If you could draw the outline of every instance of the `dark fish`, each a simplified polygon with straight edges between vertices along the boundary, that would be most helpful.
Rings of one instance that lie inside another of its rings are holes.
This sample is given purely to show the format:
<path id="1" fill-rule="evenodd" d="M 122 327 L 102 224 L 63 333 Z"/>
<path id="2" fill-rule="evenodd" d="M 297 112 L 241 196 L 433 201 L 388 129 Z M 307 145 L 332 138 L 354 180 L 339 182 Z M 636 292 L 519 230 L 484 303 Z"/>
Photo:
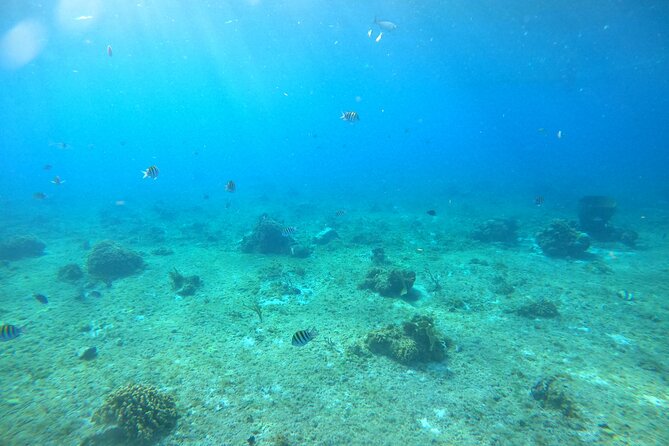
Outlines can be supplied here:
<path id="1" fill-rule="evenodd" d="M 343 112 L 340 118 L 341 119 L 348 122 L 352 122 L 359 121 L 359 116 L 357 112 L 353 111 L 346 111 L 348 112 Z"/>
<path id="2" fill-rule="evenodd" d="M 149 167 L 144 171 L 142 171 L 143 175 L 143 179 L 150 178 L 156 180 L 159 174 L 159 169 L 154 165 L 153 165 Z"/>
<path id="3" fill-rule="evenodd" d="M 236 185 L 234 181 L 230 180 L 226 183 L 225 189 L 227 192 L 234 193 L 236 190 Z"/>
<path id="4" fill-rule="evenodd" d="M 42 200 L 47 198 L 47 196 L 45 193 L 41 192 L 36 192 L 33 194 L 33 198 L 37 200 Z"/>
<path id="5" fill-rule="evenodd" d="M 109 45 L 107 47 L 107 53 L 109 57 L 112 57 L 113 53 L 112 47 L 113 46 Z"/>
<path id="6" fill-rule="evenodd" d="M 344 216 L 347 212 L 347 211 L 343 209 L 340 209 L 335 212 L 335 216 L 338 217 Z"/>
<path id="7" fill-rule="evenodd" d="M 5 324 L 0 327 L 0 341 L 8 341 L 17 338 L 22 333 L 22 329 L 13 325 Z"/>
<path id="8" fill-rule="evenodd" d="M 48 300 L 46 296 L 42 294 L 34 294 L 35 299 L 39 302 L 43 304 L 48 304 Z"/>
<path id="9" fill-rule="evenodd" d="M 292 338 L 292 345 L 300 347 L 305 345 L 316 337 L 319 333 L 313 328 L 310 329 L 297 331 Z"/>
<path id="10" fill-rule="evenodd" d="M 536 196 L 534 200 L 535 205 L 537 206 L 541 206 L 544 204 L 544 200 L 545 201 L 543 196 Z"/>
<path id="11" fill-rule="evenodd" d="M 288 237 L 295 233 L 297 230 L 298 229 L 294 226 L 289 226 L 282 229 L 281 234 L 284 237 Z"/>
<path id="12" fill-rule="evenodd" d="M 52 165 L 48 164 L 46 164 L 43 166 L 43 170 L 47 171 L 52 169 Z"/>
<path id="13" fill-rule="evenodd" d="M 95 298 L 99 298 L 101 297 L 101 293 L 99 291 L 95 290 L 91 290 L 85 295 L 88 297 Z"/>
<path id="14" fill-rule="evenodd" d="M 427 211 L 427 214 L 431 216 L 436 216 L 436 214 L 437 214 L 435 210 L 430 209 L 430 210 Z"/>

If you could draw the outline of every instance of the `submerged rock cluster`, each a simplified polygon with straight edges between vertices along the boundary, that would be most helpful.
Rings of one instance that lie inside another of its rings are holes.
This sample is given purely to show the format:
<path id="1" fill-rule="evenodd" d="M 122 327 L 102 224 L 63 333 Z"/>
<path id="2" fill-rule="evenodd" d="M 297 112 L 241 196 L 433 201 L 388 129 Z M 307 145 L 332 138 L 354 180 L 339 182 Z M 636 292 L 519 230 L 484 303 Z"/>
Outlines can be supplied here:
<path id="1" fill-rule="evenodd" d="M 117 389 L 107 396 L 103 405 L 94 414 L 93 421 L 118 426 L 122 431 L 127 441 L 139 444 L 150 444 L 166 434 L 176 426 L 177 418 L 177 413 L 175 401 L 171 395 L 161 392 L 152 386 L 139 384 L 130 384 Z"/>

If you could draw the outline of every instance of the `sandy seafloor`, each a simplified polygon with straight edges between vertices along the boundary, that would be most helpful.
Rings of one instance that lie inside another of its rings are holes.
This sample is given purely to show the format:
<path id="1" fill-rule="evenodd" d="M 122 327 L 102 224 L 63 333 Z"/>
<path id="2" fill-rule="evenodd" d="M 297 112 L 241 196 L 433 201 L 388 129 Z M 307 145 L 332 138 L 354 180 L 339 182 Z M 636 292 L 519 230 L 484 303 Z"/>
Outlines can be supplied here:
<path id="1" fill-rule="evenodd" d="M 339 205 L 310 201 L 289 207 L 241 208 L 236 203 L 227 211 L 213 199 L 197 207 L 163 206 L 160 214 L 150 209 L 106 206 L 81 215 L 60 215 L 51 203 L 35 202 L 34 210 L 8 212 L 3 218 L 3 236 L 34 234 L 47 244 L 45 256 L 0 265 L 0 320 L 28 328 L 18 339 L 1 343 L 0 444 L 5 445 L 75 445 L 105 427 L 91 423 L 91 416 L 111 390 L 130 382 L 153 384 L 175 395 L 180 416 L 177 427 L 160 445 L 244 445 L 252 433 L 260 445 L 274 445 L 283 436 L 292 445 L 669 445 L 669 344 L 667 340 L 669 313 L 669 213 L 666 209 L 626 212 L 621 205 L 613 223 L 633 228 L 641 235 L 637 250 L 618 244 L 595 243 L 590 250 L 597 260 L 577 261 L 546 258 L 536 247 L 532 236 L 555 218 L 575 219 L 572 209 L 526 206 L 504 211 L 453 205 L 432 218 L 421 209 L 376 205 L 348 205 L 346 216 L 332 217 Z M 407 320 L 417 313 L 433 316 L 439 329 L 455 342 L 446 361 L 422 369 L 410 368 L 380 356 L 359 357 L 349 350 L 375 328 Z M 142 254 L 148 266 L 142 274 L 115 281 L 109 289 L 100 283 L 101 298 L 77 299 L 78 287 L 55 280 L 59 267 L 74 262 L 84 267 L 90 244 L 109 238 Z M 297 240 L 306 241 L 328 224 L 333 224 L 342 239 L 316 248 L 309 259 L 241 253 L 238 242 L 263 212 L 298 227 Z M 371 248 L 383 246 L 391 263 L 417 271 L 416 287 L 424 295 L 416 302 L 382 297 L 357 287 L 371 266 Z M 575 418 L 543 407 L 529 393 L 538 379 L 562 375 L 579 412 Z M 491 217 L 516 217 L 520 223 L 520 243 L 512 247 L 475 242 L 468 236 L 476 225 Z M 510 311 L 541 296 L 557 303 L 559 318 L 530 320 Z M 176 297 L 167 275 L 175 267 L 185 274 L 198 274 L 205 284 L 194 297 Z M 290 345 L 294 331 L 314 326 L 321 336 L 301 349 Z M 90 362 L 77 359 L 77 350 L 96 345 L 100 355 Z M 303 291 L 298 295 L 280 295 L 281 282 L 288 281 Z M 434 292 L 425 272 L 426 267 L 439 277 L 443 289 Z M 256 299 L 263 305 L 263 321 L 244 306 Z M 173 256 L 152 256 L 150 251 L 163 246 L 173 249 Z M 495 292 L 500 281 L 514 287 L 510 295 Z M 31 295 L 38 292 L 49 296 L 49 305 L 41 305 Z M 634 302 L 617 296 L 620 289 L 634 292 Z"/>

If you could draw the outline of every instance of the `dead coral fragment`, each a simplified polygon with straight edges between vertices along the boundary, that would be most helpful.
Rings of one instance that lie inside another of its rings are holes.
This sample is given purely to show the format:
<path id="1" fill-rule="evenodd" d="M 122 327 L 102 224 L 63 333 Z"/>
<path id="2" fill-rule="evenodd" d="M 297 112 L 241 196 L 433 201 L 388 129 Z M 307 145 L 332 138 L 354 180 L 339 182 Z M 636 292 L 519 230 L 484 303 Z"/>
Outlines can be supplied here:
<path id="1" fill-rule="evenodd" d="M 89 274 L 99 279 L 110 282 L 116 279 L 132 275 L 139 272 L 144 268 L 145 264 L 142 258 L 136 253 L 127 249 L 112 241 L 106 240 L 95 245 L 88 257 L 87 266 Z"/>
<path id="2" fill-rule="evenodd" d="M 185 276 L 180 273 L 175 267 L 174 270 L 169 273 L 169 276 L 172 284 L 172 288 L 178 295 L 183 296 L 189 296 L 194 295 L 197 290 L 202 284 L 200 277 L 196 275 L 189 276 Z"/>
<path id="3" fill-rule="evenodd" d="M 559 411 L 567 417 L 572 417 L 577 416 L 576 404 L 569 395 L 569 390 L 566 379 L 558 376 L 540 379 L 533 387 L 530 392 L 533 398 L 541 403 L 544 408 Z"/>
<path id="4" fill-rule="evenodd" d="M 368 349 L 373 353 L 387 356 L 396 361 L 408 365 L 443 361 L 446 357 L 446 349 L 452 342 L 440 334 L 434 326 L 434 322 L 432 318 L 425 316 L 415 316 L 411 321 L 404 322 L 402 326 L 392 325 L 370 332 L 365 339 L 365 343 Z"/>
<path id="5" fill-rule="evenodd" d="M 408 270 L 393 269 L 388 271 L 377 268 L 373 268 L 368 272 L 364 281 L 359 286 L 360 289 L 369 289 L 376 292 L 385 297 L 400 297 L 409 293 L 413 287 L 416 277 L 415 272 Z"/>
<path id="6" fill-rule="evenodd" d="M 0 260 L 18 260 L 27 257 L 37 257 L 43 255 L 43 252 L 46 245 L 43 242 L 32 236 L 16 236 L 0 241 Z"/>
<path id="7" fill-rule="evenodd" d="M 102 407 L 96 411 L 93 417 L 93 421 L 116 425 L 123 430 L 127 440 L 141 444 L 149 444 L 156 441 L 175 427 L 177 419 L 176 405 L 173 396 L 159 391 L 154 387 L 140 384 L 130 384 L 116 390 L 107 396 Z"/>

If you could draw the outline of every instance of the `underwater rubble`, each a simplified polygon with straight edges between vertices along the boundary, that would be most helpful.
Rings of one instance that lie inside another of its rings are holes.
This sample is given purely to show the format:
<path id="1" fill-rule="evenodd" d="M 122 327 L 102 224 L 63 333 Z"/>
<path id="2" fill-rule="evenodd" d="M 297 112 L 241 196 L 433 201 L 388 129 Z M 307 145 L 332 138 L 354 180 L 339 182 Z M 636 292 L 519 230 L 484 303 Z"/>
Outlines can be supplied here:
<path id="1" fill-rule="evenodd" d="M 191 296 L 195 294 L 198 289 L 202 286 L 202 279 L 197 275 L 186 276 L 182 274 L 175 268 L 169 274 L 172 290 L 181 296 Z"/>

